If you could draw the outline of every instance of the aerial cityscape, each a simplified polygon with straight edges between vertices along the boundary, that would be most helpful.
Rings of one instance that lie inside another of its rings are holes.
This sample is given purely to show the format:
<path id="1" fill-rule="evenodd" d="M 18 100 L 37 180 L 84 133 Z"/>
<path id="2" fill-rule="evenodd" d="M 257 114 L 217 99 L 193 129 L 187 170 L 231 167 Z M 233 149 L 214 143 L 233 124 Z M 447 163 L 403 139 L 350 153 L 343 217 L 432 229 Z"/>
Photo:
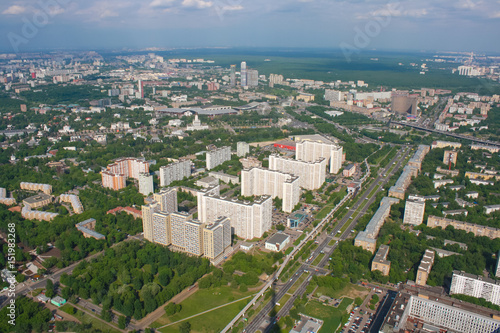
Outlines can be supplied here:
<path id="1" fill-rule="evenodd" d="M 500 50 L 498 42 L 500 3 L 475 1 L 409 2 L 294 0 L 273 2 L 233 0 L 155 0 L 143 2 L 42 0 L 37 2 L 7 0 L 0 5 L 0 243 L 0 332 L 73 332 L 96 333 L 134 332 L 329 333 L 487 333 L 500 332 Z"/>

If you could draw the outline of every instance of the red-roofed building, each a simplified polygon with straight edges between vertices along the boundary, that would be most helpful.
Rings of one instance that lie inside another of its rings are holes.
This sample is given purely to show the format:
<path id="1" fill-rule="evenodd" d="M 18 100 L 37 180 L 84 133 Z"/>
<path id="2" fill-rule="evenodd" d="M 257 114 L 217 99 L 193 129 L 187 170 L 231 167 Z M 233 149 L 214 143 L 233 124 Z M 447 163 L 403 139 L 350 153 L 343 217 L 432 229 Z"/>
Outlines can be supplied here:
<path id="1" fill-rule="evenodd" d="M 122 212 L 122 211 L 128 214 L 133 216 L 135 218 L 142 218 L 142 212 L 139 210 L 135 209 L 131 207 L 122 207 L 120 206 L 108 211 L 107 214 L 111 214 L 116 215 L 116 213 Z"/>

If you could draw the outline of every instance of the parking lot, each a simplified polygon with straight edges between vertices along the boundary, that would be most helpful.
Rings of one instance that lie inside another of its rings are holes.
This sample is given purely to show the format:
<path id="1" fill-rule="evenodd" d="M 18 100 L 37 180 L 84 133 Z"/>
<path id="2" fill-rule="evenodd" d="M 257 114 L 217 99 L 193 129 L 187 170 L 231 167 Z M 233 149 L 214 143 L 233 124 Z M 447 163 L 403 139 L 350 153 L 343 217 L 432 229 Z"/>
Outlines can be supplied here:
<path id="1" fill-rule="evenodd" d="M 348 322 L 344 326 L 341 332 L 346 333 L 366 333 L 370 332 L 371 327 L 374 323 L 375 315 L 377 309 L 383 302 L 387 294 L 387 290 L 379 288 L 372 288 L 372 289 L 365 299 L 362 305 L 353 309 L 351 312 Z M 375 310 L 369 309 L 369 302 L 373 294 L 377 294 L 380 300 L 375 306 Z"/>

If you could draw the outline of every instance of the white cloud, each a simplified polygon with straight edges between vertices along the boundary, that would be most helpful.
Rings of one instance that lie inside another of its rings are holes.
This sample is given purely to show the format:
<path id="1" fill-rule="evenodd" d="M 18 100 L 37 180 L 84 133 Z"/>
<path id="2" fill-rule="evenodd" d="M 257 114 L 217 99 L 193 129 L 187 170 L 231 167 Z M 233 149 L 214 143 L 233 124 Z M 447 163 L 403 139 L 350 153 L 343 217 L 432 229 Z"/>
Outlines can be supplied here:
<path id="1" fill-rule="evenodd" d="M 184 7 L 189 7 L 196 8 L 200 9 L 209 8 L 213 6 L 213 2 L 209 1 L 199 0 L 183 0 L 182 5 Z"/>
<path id="2" fill-rule="evenodd" d="M 23 13 L 27 11 L 27 8 L 22 6 L 14 5 L 11 6 L 2 12 L 2 14 L 7 15 L 18 15 Z"/>
<path id="3" fill-rule="evenodd" d="M 401 4 L 395 3 L 397 4 L 389 4 L 380 9 L 375 10 L 368 13 L 362 14 L 358 14 L 356 17 L 359 19 L 366 19 L 376 17 L 412 17 L 419 18 L 425 16 L 429 14 L 427 9 L 423 8 L 417 9 L 409 9 L 403 10 L 400 5 Z"/>
<path id="4" fill-rule="evenodd" d="M 456 5 L 457 8 L 462 9 L 471 9 L 475 8 L 483 2 L 481 1 L 475 2 L 471 0 L 460 0 Z"/>
<path id="5" fill-rule="evenodd" d="M 175 1 L 176 0 L 153 0 L 150 4 L 149 6 L 152 7 L 167 7 L 172 5 Z"/>
<path id="6" fill-rule="evenodd" d="M 226 5 L 228 6 L 224 6 L 223 5 L 222 10 L 227 11 L 236 11 L 243 10 L 244 8 L 243 6 L 239 5 Z"/>
<path id="7" fill-rule="evenodd" d="M 491 15 L 490 14 L 490 18 L 500 18 L 500 11 L 498 11 L 496 12 Z"/>

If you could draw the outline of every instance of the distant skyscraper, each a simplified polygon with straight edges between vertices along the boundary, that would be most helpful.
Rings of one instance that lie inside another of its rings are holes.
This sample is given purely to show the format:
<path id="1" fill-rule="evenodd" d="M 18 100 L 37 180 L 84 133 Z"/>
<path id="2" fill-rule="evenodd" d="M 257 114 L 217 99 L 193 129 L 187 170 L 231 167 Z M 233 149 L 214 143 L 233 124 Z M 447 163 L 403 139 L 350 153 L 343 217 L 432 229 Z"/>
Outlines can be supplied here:
<path id="1" fill-rule="evenodd" d="M 236 86 L 236 65 L 231 65 L 230 78 L 230 86 L 232 87 Z"/>
<path id="2" fill-rule="evenodd" d="M 391 110 L 396 113 L 405 114 L 417 115 L 417 99 L 414 97 L 410 97 L 408 93 L 404 92 L 393 92 L 392 95 Z"/>
<path id="3" fill-rule="evenodd" d="M 141 99 L 144 99 L 144 89 L 143 82 L 142 80 L 138 80 L 138 88 L 139 94 Z"/>
<path id="4" fill-rule="evenodd" d="M 247 85 L 250 87 L 257 87 L 259 83 L 259 74 L 257 70 L 248 70 L 247 73 Z"/>
<path id="5" fill-rule="evenodd" d="M 241 64 L 241 68 L 240 72 L 241 76 L 241 85 L 242 87 L 246 87 L 248 86 L 247 79 L 247 66 L 246 62 L 242 62 Z"/>

